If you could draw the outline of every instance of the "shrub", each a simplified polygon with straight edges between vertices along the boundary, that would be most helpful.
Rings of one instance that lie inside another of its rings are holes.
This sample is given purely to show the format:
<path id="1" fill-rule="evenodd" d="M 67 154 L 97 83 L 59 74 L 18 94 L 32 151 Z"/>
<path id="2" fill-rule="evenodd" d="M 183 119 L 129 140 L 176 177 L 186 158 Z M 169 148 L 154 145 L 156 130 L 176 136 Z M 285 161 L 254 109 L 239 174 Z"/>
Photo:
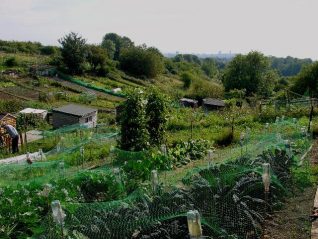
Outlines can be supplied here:
<path id="1" fill-rule="evenodd" d="M 192 84 L 187 94 L 189 97 L 198 99 L 198 100 L 210 97 L 211 98 L 219 98 L 223 97 L 224 91 L 223 87 L 222 85 L 212 81 L 197 79 Z"/>
<path id="2" fill-rule="evenodd" d="M 182 72 L 181 79 L 183 81 L 184 85 L 183 87 L 186 89 L 190 89 L 189 88 L 193 81 L 194 83 L 195 79 L 195 76 L 190 72 L 184 72 L 183 74 Z"/>
<path id="3" fill-rule="evenodd" d="M 312 128 L 312 132 L 313 138 L 317 138 L 318 134 L 318 125 L 314 124 Z"/>
<path id="4" fill-rule="evenodd" d="M 5 60 L 5 66 L 9 67 L 13 67 L 18 66 L 18 62 L 16 58 L 15 57 L 11 57 Z"/>
<path id="5" fill-rule="evenodd" d="M 149 141 L 149 133 L 147 129 L 147 122 L 145 108 L 145 103 L 146 105 L 144 94 L 141 90 L 137 89 L 135 91 L 129 94 L 126 100 L 123 105 L 123 110 L 120 114 L 121 134 L 121 138 L 120 145 L 121 149 L 132 151 L 139 151 L 147 149 L 150 146 Z"/>
<path id="6" fill-rule="evenodd" d="M 215 143 L 220 146 L 226 146 L 230 145 L 233 141 L 234 139 L 234 135 L 231 129 L 230 128 L 227 128 L 223 129 L 223 131 L 219 133 L 215 140 Z"/>
<path id="7" fill-rule="evenodd" d="M 140 47 L 134 47 L 125 49 L 123 53 L 120 58 L 120 67 L 125 71 L 135 76 L 143 78 L 154 78 L 162 72 L 164 67 L 163 61 L 163 57 L 158 50 L 152 48 Z"/>
<path id="8" fill-rule="evenodd" d="M 208 149 L 210 148 L 209 141 L 205 140 L 189 140 L 187 141 L 175 142 L 172 146 L 172 147 L 168 152 L 172 162 L 176 167 L 180 167 L 187 164 L 193 160 L 199 160 L 204 158 L 206 154 Z"/>
<path id="9" fill-rule="evenodd" d="M 166 97 L 158 91 L 154 89 L 153 89 L 147 97 L 146 113 L 148 122 L 148 126 L 147 127 L 150 137 L 151 145 L 156 145 L 158 146 L 163 143 L 164 139 L 167 120 L 167 104 Z"/>
<path id="10" fill-rule="evenodd" d="M 40 48 L 41 54 L 46 55 L 53 55 L 57 53 L 58 49 L 57 47 L 51 46 L 44 46 Z"/>

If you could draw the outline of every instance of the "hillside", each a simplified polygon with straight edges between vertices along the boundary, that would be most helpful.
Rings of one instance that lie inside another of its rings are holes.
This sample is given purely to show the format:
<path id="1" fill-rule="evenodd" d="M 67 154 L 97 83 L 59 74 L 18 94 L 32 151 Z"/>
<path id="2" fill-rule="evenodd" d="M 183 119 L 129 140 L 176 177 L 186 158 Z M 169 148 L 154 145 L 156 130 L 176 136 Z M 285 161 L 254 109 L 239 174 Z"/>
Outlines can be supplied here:
<path id="1" fill-rule="evenodd" d="M 10 53 L 0 52 L 0 99 L 2 102 L 7 100 L 19 102 L 16 109 L 5 108 L 2 104 L 2 111 L 17 111 L 25 107 L 37 107 L 49 110 L 67 103 L 74 103 L 88 105 L 100 109 L 113 111 L 117 105 L 124 100 L 125 96 L 117 96 L 111 92 L 112 89 L 121 88 L 123 95 L 132 89 L 140 87 L 147 87 L 153 83 L 130 76 L 119 70 L 109 72 L 105 77 L 94 76 L 94 75 L 69 76 L 58 72 L 55 66 L 50 65 L 50 58 L 47 56 L 22 53 Z M 183 84 L 177 79 L 173 79 L 163 75 L 156 83 L 161 88 L 166 91 L 171 91 L 167 85 L 179 86 Z M 12 58 L 16 59 L 18 65 L 12 66 L 6 66 L 5 61 Z M 93 89 L 96 87 L 98 89 L 103 89 L 106 91 Z M 70 81 L 68 77 L 74 80 Z M 99 120 L 103 121 L 103 117 Z"/>

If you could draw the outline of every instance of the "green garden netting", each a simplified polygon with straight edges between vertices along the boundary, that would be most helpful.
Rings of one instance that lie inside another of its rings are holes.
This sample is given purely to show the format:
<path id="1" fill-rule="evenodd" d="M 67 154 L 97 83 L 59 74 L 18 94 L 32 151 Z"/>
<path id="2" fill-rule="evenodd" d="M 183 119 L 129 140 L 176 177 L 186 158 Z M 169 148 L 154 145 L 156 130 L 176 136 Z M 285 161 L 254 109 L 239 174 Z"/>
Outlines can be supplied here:
<path id="1" fill-rule="evenodd" d="M 187 225 L 186 214 L 189 210 L 198 210 L 201 216 L 203 233 L 207 238 L 261 238 L 263 225 L 268 212 L 274 208 L 279 206 L 286 197 L 291 194 L 298 183 L 293 170 L 302 170 L 305 176 L 309 169 L 307 158 L 302 163 L 301 156 L 310 147 L 311 142 L 305 130 L 292 120 L 285 120 L 264 126 L 263 133 L 256 135 L 248 135 L 249 129 L 238 146 L 216 153 L 215 158 L 223 158 L 221 163 L 208 163 L 190 170 L 178 185 L 171 185 L 162 177 L 158 179 L 161 183 L 156 191 L 151 190 L 151 183 L 144 183 L 142 187 L 120 200 L 111 201 L 95 201 L 87 203 L 77 203 L 71 202 L 62 204 L 67 216 L 63 229 L 63 235 L 72 238 L 171 238 L 189 238 Z M 46 222 L 46 231 L 41 238 L 62 238 L 62 233 L 49 216 Z M 262 163 L 271 163 L 271 184 L 269 193 L 265 194 L 262 178 Z M 115 172 L 111 167 L 106 166 L 92 171 L 113 175 L 117 175 L 116 182 L 122 186 L 119 192 L 125 189 L 125 180 L 121 179 L 120 170 Z M 132 153 L 116 150 L 124 157 L 138 158 L 142 157 L 141 153 Z"/>

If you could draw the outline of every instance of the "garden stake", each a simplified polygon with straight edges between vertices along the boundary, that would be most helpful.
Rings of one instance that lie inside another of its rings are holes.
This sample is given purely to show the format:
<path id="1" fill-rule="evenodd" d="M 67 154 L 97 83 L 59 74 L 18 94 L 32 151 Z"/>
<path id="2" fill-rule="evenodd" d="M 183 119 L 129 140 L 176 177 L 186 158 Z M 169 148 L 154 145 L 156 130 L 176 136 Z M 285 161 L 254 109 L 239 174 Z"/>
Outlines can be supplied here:
<path id="1" fill-rule="evenodd" d="M 43 153 L 42 149 L 39 149 L 40 161 L 43 161 Z"/>
<path id="2" fill-rule="evenodd" d="M 243 156 L 243 152 L 244 140 L 245 136 L 244 132 L 241 132 L 240 136 L 240 140 L 241 152 L 241 159 Z"/>
<path id="3" fill-rule="evenodd" d="M 167 157 L 167 146 L 164 144 L 162 144 L 161 147 L 161 151 L 165 157 L 166 159 Z M 167 168 L 164 173 L 165 180 L 166 180 L 167 174 Z"/>
<path id="4" fill-rule="evenodd" d="M 81 160 L 82 168 L 84 168 L 84 147 L 82 146 L 81 145 L 80 150 Z"/>
<path id="5" fill-rule="evenodd" d="M 263 163 L 263 169 L 262 180 L 264 185 L 265 201 L 265 211 L 267 214 L 268 210 L 268 198 L 270 187 L 270 164 L 268 163 Z"/>
<path id="6" fill-rule="evenodd" d="M 66 216 L 66 215 L 63 211 L 59 200 L 56 200 L 51 203 L 51 205 L 53 218 L 55 222 L 59 225 L 60 225 L 61 229 L 61 233 L 62 239 L 64 239 L 64 230 L 63 226 L 64 224 L 64 220 Z"/>
<path id="7" fill-rule="evenodd" d="M 208 155 L 208 167 L 210 168 L 212 164 L 213 151 L 210 149 L 207 151 Z"/>
<path id="8" fill-rule="evenodd" d="M 191 210 L 187 212 L 187 223 L 188 225 L 189 235 L 191 239 L 198 239 L 202 237 L 202 230 L 200 216 L 199 212 L 196 210 Z"/>
<path id="9" fill-rule="evenodd" d="M 156 194 L 157 190 L 158 192 L 158 187 L 159 183 L 158 174 L 157 170 L 153 170 L 151 171 L 151 175 L 152 189 L 154 194 Z"/>

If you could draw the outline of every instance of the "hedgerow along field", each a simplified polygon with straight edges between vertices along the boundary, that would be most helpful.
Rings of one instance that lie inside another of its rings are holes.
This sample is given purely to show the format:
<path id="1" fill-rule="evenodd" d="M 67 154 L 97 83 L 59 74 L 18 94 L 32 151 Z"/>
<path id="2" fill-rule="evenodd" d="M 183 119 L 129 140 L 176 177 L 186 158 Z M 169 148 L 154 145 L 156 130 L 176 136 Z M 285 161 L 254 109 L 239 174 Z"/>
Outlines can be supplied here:
<path id="1" fill-rule="evenodd" d="M 228 148 L 215 150 L 208 141 L 193 139 L 164 150 L 160 148 L 139 152 L 124 151 L 115 147 L 118 133 L 104 126 L 93 130 L 80 127 L 71 127 L 46 133 L 41 146 L 49 146 L 43 158 L 30 165 L 1 165 L 1 216 L 1 233 L 3 238 L 24 238 L 28 237 L 53 238 L 188 238 L 187 215 L 188 210 L 196 210 L 200 213 L 203 235 L 213 238 L 259 238 L 262 234 L 262 226 L 267 214 L 283 205 L 285 199 L 292 196 L 295 191 L 311 185 L 312 181 L 308 158 L 301 158 L 312 142 L 303 128 L 305 120 L 280 119 L 275 122 L 256 129 L 246 129 L 244 139 Z M 62 224 L 53 219 L 50 203 L 58 199 L 66 216 Z M 270 190 L 265 199 L 262 177 L 263 171 L 262 167 L 263 163 L 270 163 Z M 158 170 L 158 181 L 153 178 L 151 170 Z"/>

